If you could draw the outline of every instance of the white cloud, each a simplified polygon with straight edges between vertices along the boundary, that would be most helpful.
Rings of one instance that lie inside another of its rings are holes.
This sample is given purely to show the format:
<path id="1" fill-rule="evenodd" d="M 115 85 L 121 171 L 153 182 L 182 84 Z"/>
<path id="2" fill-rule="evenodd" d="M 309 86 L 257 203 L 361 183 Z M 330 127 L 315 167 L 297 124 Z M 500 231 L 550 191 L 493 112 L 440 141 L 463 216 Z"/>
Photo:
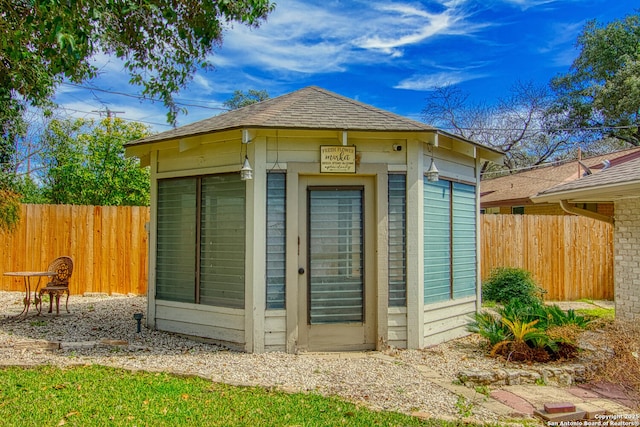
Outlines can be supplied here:
<path id="1" fill-rule="evenodd" d="M 315 73 L 341 72 L 354 65 L 385 62 L 403 56 L 403 49 L 412 46 L 420 46 L 433 37 L 441 35 L 460 35 L 475 32 L 481 26 L 466 20 L 466 14 L 458 1 L 446 2 L 451 8 L 438 6 L 439 12 L 430 12 L 421 3 L 398 2 L 393 3 L 383 2 L 328 2 L 318 3 L 293 0 L 283 0 L 278 2 L 276 10 L 258 30 L 240 26 L 235 27 L 226 34 L 223 47 L 211 60 L 218 67 L 256 67 L 274 72 Z"/>
<path id="2" fill-rule="evenodd" d="M 505 4 L 509 4 L 520 7 L 523 10 L 551 3 L 554 3 L 558 0 L 503 0 Z"/>
<path id="3" fill-rule="evenodd" d="M 434 88 L 449 85 L 455 85 L 467 81 L 483 77 L 481 74 L 474 74 L 463 71 L 451 71 L 447 72 L 439 72 L 431 74 L 421 75 L 415 75 L 399 82 L 394 88 L 411 90 L 424 91 L 433 90 Z"/>

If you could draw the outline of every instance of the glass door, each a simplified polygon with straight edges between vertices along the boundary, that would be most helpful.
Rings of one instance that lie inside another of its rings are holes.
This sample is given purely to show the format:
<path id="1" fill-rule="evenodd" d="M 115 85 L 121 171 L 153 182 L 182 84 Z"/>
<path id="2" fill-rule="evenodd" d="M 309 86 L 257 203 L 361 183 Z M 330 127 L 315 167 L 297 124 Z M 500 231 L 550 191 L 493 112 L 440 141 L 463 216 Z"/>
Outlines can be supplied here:
<path id="1" fill-rule="evenodd" d="M 374 206 L 372 185 L 368 178 L 350 177 L 300 177 L 300 240 L 299 257 L 301 266 L 299 284 L 300 288 L 299 315 L 300 348 L 316 351 L 369 349 L 375 347 L 375 286 L 372 271 L 375 261 L 373 257 L 374 251 L 367 247 L 367 243 L 374 241 L 373 236 L 367 236 L 373 229 Z"/>

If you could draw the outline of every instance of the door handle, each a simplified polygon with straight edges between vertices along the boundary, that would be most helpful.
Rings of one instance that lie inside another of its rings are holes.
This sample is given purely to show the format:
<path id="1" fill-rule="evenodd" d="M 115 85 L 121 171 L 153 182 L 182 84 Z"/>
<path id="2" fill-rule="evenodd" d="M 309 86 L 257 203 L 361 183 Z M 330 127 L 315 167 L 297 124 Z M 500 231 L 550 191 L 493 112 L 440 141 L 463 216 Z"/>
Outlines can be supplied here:
<path id="1" fill-rule="evenodd" d="M 298 270 L 298 274 L 301 275 L 305 273 L 305 269 L 302 267 L 301 266 Z"/>

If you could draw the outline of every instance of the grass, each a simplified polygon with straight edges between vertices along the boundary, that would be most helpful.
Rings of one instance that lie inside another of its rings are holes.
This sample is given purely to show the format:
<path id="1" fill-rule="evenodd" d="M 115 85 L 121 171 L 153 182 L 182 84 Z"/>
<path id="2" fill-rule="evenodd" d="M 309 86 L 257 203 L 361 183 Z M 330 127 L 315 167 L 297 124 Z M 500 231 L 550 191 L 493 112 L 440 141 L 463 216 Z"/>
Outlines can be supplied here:
<path id="1" fill-rule="evenodd" d="M 164 373 L 135 372 L 119 369 L 91 365 L 65 369 L 49 366 L 30 368 L 9 367 L 0 370 L 0 418 L 3 426 L 180 426 L 405 426 L 433 426 L 454 427 L 471 425 L 461 422 L 433 420 L 426 420 L 394 412 L 377 412 L 331 397 L 302 393 L 289 394 L 275 390 L 257 387 L 238 387 L 215 383 L 196 377 L 179 377 Z"/>
<path id="2" fill-rule="evenodd" d="M 593 318 L 607 320 L 613 320 L 615 317 L 615 309 L 611 308 L 595 307 L 596 308 L 582 309 L 577 309 L 576 312 L 579 315 Z"/>

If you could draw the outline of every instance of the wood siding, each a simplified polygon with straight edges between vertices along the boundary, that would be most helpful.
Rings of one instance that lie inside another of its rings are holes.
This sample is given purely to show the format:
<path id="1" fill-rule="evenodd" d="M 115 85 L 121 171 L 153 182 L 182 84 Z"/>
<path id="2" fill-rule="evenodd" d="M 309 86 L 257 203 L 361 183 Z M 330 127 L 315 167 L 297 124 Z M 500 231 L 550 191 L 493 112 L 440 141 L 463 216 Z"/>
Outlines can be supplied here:
<path id="1" fill-rule="evenodd" d="M 613 225 L 585 217 L 572 216 L 532 215 L 481 215 L 481 221 L 481 276 L 483 280 L 489 277 L 491 270 L 498 267 L 519 267 L 530 271 L 538 284 L 547 291 L 545 300 L 614 299 L 613 272 Z"/>
<path id="2" fill-rule="evenodd" d="M 113 207 L 56 205 L 22 205 L 21 220 L 14 232 L 0 232 L 0 273 L 10 271 L 45 271 L 50 262 L 58 256 L 70 256 L 74 261 L 74 269 L 70 282 L 71 294 L 81 294 L 93 292 L 111 294 L 147 294 L 148 237 L 144 226 L 149 220 L 149 209 L 145 207 Z M 0 291 L 19 291 L 25 289 L 21 278 L 0 276 Z"/>
<path id="3" fill-rule="evenodd" d="M 394 347 L 401 348 L 407 348 L 407 311 L 405 307 L 388 307 L 388 335 L 387 344 Z"/>
<path id="4" fill-rule="evenodd" d="M 424 346 L 436 345 L 446 341 L 468 335 L 467 326 L 476 310 L 476 297 L 468 297 L 459 299 L 424 305 Z"/>
<path id="5" fill-rule="evenodd" d="M 221 307 L 216 307 L 199 304 L 190 304 L 170 301 L 156 300 L 156 327 L 160 330 L 198 337 L 207 338 L 233 349 L 242 351 L 246 350 L 245 345 L 245 321 L 244 310 Z"/>

